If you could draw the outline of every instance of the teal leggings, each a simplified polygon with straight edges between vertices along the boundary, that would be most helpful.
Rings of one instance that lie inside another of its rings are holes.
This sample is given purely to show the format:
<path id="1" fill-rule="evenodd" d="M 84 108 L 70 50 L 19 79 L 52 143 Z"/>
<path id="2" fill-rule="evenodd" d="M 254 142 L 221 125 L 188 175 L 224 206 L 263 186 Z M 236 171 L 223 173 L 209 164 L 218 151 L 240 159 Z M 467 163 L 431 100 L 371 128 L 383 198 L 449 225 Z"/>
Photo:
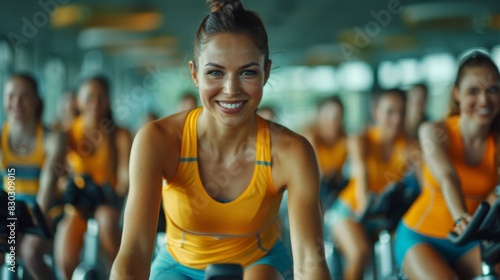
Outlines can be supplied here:
<path id="1" fill-rule="evenodd" d="M 205 271 L 200 269 L 194 269 L 181 264 L 174 259 L 168 251 L 163 245 L 158 255 L 153 262 L 151 269 L 150 280 L 158 280 L 162 279 L 175 280 L 203 280 L 205 275 Z M 268 254 L 254 263 L 244 268 L 245 270 L 257 265 L 265 264 L 273 267 L 279 271 L 285 280 L 293 280 L 293 268 L 291 259 L 281 241 L 278 240 Z"/>

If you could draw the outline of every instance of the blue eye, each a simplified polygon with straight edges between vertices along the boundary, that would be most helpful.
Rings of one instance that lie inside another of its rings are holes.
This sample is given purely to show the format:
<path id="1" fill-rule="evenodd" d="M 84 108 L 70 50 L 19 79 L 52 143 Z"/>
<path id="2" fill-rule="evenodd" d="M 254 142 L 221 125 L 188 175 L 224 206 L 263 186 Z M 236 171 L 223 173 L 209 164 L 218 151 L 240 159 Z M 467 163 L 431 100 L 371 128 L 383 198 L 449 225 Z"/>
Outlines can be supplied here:
<path id="1" fill-rule="evenodd" d="M 221 76 L 222 74 L 222 72 L 218 70 L 211 70 L 207 72 L 207 75 L 214 76 Z"/>
<path id="2" fill-rule="evenodd" d="M 245 70 L 240 74 L 243 76 L 255 76 L 257 73 L 257 71 L 251 70 Z"/>
<path id="3" fill-rule="evenodd" d="M 487 89 L 487 93 L 494 94 L 498 94 L 500 91 L 500 87 L 498 86 L 493 86 Z"/>
<path id="4" fill-rule="evenodd" d="M 469 94 L 471 94 L 475 95 L 479 93 L 479 89 L 477 88 L 470 88 L 468 91 Z"/>

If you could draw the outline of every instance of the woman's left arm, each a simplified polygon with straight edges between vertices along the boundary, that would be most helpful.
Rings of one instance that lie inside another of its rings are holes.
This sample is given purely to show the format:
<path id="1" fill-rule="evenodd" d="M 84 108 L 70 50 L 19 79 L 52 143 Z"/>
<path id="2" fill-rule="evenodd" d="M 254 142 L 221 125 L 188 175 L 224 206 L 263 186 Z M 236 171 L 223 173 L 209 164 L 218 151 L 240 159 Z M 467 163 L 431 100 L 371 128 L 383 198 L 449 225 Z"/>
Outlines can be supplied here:
<path id="1" fill-rule="evenodd" d="M 286 171 L 286 184 L 288 191 L 288 206 L 292 247 L 294 263 L 294 273 L 295 279 L 331 279 L 329 271 L 326 263 L 323 236 L 323 222 L 319 199 L 319 169 L 313 148 L 305 138 L 297 136 L 291 140 L 287 146 L 286 159 L 282 161 Z"/>
<path id="2" fill-rule="evenodd" d="M 66 134 L 61 132 L 52 132 L 45 138 L 44 143 L 45 159 L 40 178 L 40 187 L 37 196 L 37 202 L 43 213 L 47 213 L 47 212 L 54 201 L 55 194 L 57 187 L 57 182 L 59 177 L 65 174 L 65 149 L 67 141 Z"/>
<path id="3" fill-rule="evenodd" d="M 487 200 L 491 205 L 499 196 L 500 198 L 500 133 L 498 133 L 496 139 L 497 139 L 496 144 L 497 142 L 496 149 L 497 152 L 496 157 L 496 164 L 498 172 L 498 180 L 497 185 L 494 190 L 490 193 L 487 199 Z"/>
<path id="4" fill-rule="evenodd" d="M 130 133 L 126 130 L 120 127 L 117 131 L 115 142 L 116 140 L 117 154 L 117 183 L 115 188 L 117 193 L 120 197 L 124 197 L 128 193 L 129 179 L 129 161 L 132 141 Z"/>

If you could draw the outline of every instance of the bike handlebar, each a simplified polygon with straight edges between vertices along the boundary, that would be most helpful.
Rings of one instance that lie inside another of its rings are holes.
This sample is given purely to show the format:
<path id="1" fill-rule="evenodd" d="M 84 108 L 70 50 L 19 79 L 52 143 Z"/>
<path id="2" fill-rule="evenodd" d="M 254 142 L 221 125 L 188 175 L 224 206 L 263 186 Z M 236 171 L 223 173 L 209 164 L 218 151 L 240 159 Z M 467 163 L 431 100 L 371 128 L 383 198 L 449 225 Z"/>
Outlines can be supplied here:
<path id="1" fill-rule="evenodd" d="M 358 216 L 357 220 L 362 223 L 374 218 L 381 216 L 386 220 L 384 228 L 391 231 L 394 230 L 400 220 L 406 211 L 416 198 L 419 195 L 412 191 L 401 182 L 397 182 L 390 185 L 377 197 L 373 194 L 369 196 L 368 205 L 363 213 Z"/>
<path id="2" fill-rule="evenodd" d="M 454 232 L 450 232 L 447 238 L 455 244 L 460 246 L 468 242 L 476 240 L 481 240 L 496 241 L 500 240 L 500 198 L 498 198 L 491 207 L 487 202 L 482 202 L 472 217 L 471 220 L 462 234 L 458 235 Z"/>

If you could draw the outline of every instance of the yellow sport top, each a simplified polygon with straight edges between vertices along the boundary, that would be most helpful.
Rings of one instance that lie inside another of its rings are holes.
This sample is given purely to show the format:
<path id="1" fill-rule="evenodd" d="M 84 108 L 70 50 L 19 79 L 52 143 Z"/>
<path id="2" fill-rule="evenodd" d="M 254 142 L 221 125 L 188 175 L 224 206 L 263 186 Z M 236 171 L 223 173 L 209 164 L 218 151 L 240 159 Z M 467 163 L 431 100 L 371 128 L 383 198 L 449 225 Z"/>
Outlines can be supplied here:
<path id="1" fill-rule="evenodd" d="M 173 180 L 163 187 L 163 199 L 166 216 L 167 226 L 166 246 L 173 257 L 182 264 L 195 269 L 205 269 L 208 264 L 217 263 L 238 263 L 245 267 L 263 257 L 273 246 L 278 239 L 279 231 L 277 220 L 278 212 L 282 197 L 282 193 L 276 193 L 273 184 L 271 169 L 271 146 L 268 122 L 257 116 L 258 129 L 256 141 L 256 154 L 254 172 L 250 183 L 244 192 L 234 200 L 226 203 L 222 203 L 215 200 L 207 193 L 200 179 L 197 152 L 197 120 L 203 108 L 197 108 L 189 113 L 185 121 L 182 138 L 181 150 L 177 172 Z"/>
<path id="2" fill-rule="evenodd" d="M 331 175 L 335 173 L 341 173 L 347 154 L 346 139 L 340 139 L 332 145 L 326 145 L 318 141 L 314 146 L 320 169 L 322 174 Z"/>
<path id="3" fill-rule="evenodd" d="M 375 128 L 372 128 L 367 131 L 366 140 L 367 138 L 366 155 L 365 159 L 368 176 L 368 188 L 371 192 L 378 193 L 383 192 L 390 183 L 400 181 L 406 173 L 408 169 L 408 164 L 406 160 L 406 152 L 407 142 L 404 137 L 398 137 L 394 144 L 394 145 L 391 155 L 387 161 L 384 160 L 380 148 L 381 135 L 379 130 Z M 350 209 L 356 211 L 359 206 L 356 197 L 356 190 L 358 182 L 358 178 L 351 178 L 351 179 L 345 189 L 340 194 L 339 199 L 343 202 L 348 205 Z"/>
<path id="4" fill-rule="evenodd" d="M 479 205 L 494 189 L 498 181 L 498 167 L 496 161 L 497 149 L 494 137 L 491 133 L 488 137 L 482 161 L 479 164 L 472 166 L 468 164 L 465 159 L 462 136 L 460 129 L 460 116 L 454 116 L 446 119 L 445 124 L 449 141 L 449 147 L 447 153 L 455 171 L 459 177 L 461 190 L 465 199 L 466 206 L 469 214 L 473 214 Z M 432 173 L 428 165 L 425 163 L 423 171 L 424 180 L 422 193 L 405 215 L 403 219 L 404 223 L 410 228 L 419 233 L 438 238 L 446 238 L 447 234 L 454 229 L 454 222 L 447 205 L 439 183 Z"/>
<path id="5" fill-rule="evenodd" d="M 93 131 L 93 133 L 97 133 L 99 137 L 92 139 L 86 136 L 83 124 L 83 119 L 79 117 L 76 118 L 71 127 L 69 133 L 69 149 L 67 155 L 67 160 L 76 177 L 83 175 L 90 175 L 95 183 L 99 185 L 107 183 L 112 187 L 116 186 L 117 178 L 116 171 L 110 161 L 112 160 L 112 154 L 110 137 L 100 130 Z"/>
<path id="6" fill-rule="evenodd" d="M 23 156 L 17 154 L 12 151 L 9 144 L 9 124 L 6 122 L 3 127 L 2 131 L 0 148 L 2 155 L 0 170 L 2 170 L 4 189 L 7 190 L 8 182 L 7 171 L 13 167 L 15 170 L 15 190 L 16 194 L 36 197 L 40 186 L 39 181 L 41 170 L 43 166 L 45 158 L 44 146 L 43 142 L 44 138 L 44 129 L 42 125 L 38 123 L 36 130 L 36 137 L 35 146 L 29 155 Z"/>

